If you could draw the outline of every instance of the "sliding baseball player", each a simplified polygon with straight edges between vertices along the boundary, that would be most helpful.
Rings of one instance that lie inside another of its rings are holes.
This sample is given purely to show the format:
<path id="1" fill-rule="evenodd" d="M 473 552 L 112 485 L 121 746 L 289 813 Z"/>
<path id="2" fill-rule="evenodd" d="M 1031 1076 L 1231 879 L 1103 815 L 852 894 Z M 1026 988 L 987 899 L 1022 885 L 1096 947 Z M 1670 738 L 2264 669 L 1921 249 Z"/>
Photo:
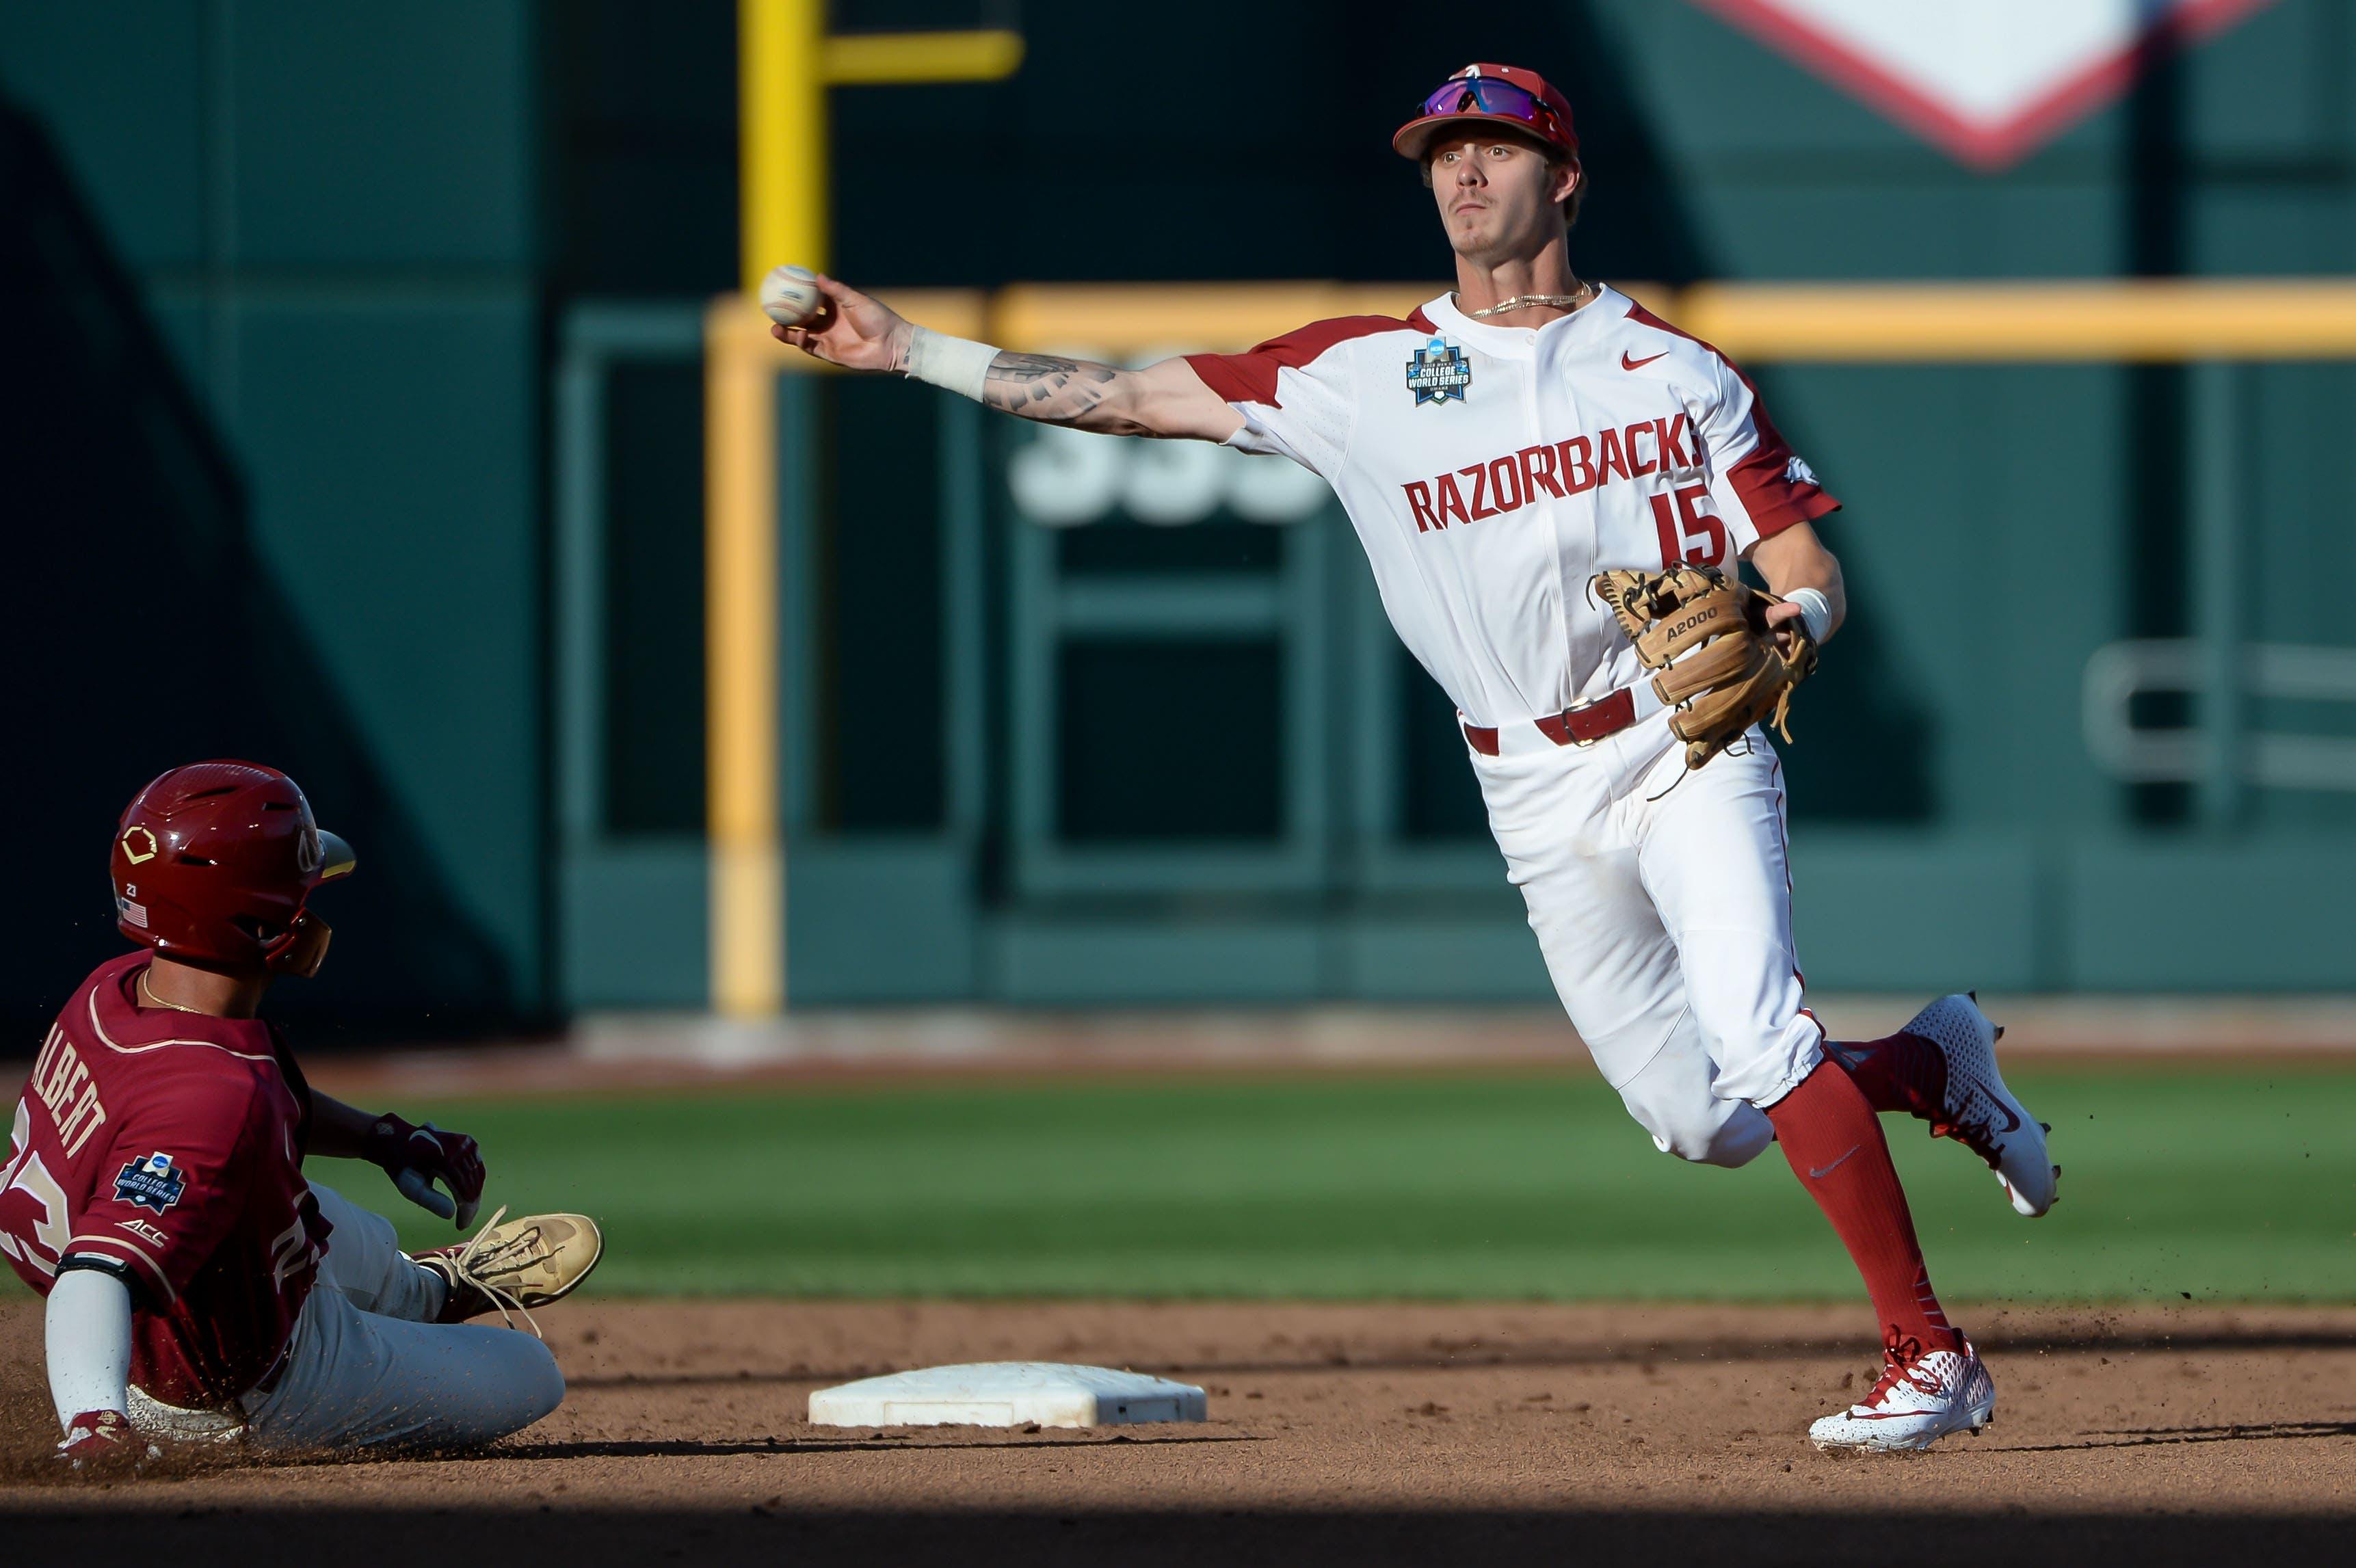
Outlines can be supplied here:
<path id="1" fill-rule="evenodd" d="M 311 1089 L 281 1033 L 255 1014 L 274 978 L 315 975 L 327 951 L 330 928 L 308 905 L 314 889 L 353 869 L 351 849 L 316 827 L 303 794 L 284 773 L 241 762 L 209 762 L 170 770 L 142 790 L 120 820 L 111 860 L 119 930 L 136 945 L 84 979 L 50 1029 L 15 1114 L 10 1157 L 0 1176 L 0 1251 L 27 1285 L 46 1297 L 46 1357 L 64 1463 L 74 1468 L 133 1469 L 172 1442 L 238 1443 L 275 1451 L 482 1444 L 528 1425 L 557 1407 L 565 1387 L 553 1356 L 536 1336 L 464 1321 L 496 1310 L 505 1319 L 566 1296 L 597 1263 L 603 1241 L 587 1217 L 558 1213 L 488 1222 L 470 1242 L 410 1255 L 399 1251 L 391 1223 L 309 1177 L 310 1161 L 335 1156 L 375 1163 L 415 1202 L 467 1225 L 483 1191 L 486 1168 L 472 1137 L 359 1111 Z"/>

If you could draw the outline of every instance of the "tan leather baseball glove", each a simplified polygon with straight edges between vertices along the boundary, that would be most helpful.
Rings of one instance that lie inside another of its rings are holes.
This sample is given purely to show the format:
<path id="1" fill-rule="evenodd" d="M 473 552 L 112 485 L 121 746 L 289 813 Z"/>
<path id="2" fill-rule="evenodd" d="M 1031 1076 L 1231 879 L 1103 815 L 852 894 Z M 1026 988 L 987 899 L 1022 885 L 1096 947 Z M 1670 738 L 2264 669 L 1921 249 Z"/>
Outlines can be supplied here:
<path id="1" fill-rule="evenodd" d="M 1673 710 L 1669 729 L 1686 746 L 1687 767 L 1698 768 L 1739 741 L 1753 724 L 1771 720 L 1788 742 L 1787 717 L 1793 688 L 1816 668 L 1817 648 L 1796 620 L 1772 635 L 1764 623 L 1765 609 L 1780 601 L 1711 566 L 1683 565 L 1658 571 L 1615 569 L 1597 574 L 1591 587 L 1611 609 L 1646 667 L 1660 671 L 1652 683 L 1656 693 Z"/>

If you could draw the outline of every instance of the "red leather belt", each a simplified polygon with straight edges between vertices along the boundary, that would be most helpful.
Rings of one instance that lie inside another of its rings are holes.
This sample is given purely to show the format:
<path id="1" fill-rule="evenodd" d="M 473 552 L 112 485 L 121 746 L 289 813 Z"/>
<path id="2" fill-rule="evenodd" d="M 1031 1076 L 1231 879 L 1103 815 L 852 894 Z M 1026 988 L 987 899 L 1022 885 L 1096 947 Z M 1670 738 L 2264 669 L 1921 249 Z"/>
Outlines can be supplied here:
<path id="1" fill-rule="evenodd" d="M 1633 688 L 1623 688 L 1591 704 L 1534 720 L 1536 727 L 1558 746 L 1591 744 L 1630 726 L 1635 719 Z M 1493 757 L 1501 753 L 1498 729 L 1465 724 L 1462 726 L 1468 743 L 1478 752 Z"/>

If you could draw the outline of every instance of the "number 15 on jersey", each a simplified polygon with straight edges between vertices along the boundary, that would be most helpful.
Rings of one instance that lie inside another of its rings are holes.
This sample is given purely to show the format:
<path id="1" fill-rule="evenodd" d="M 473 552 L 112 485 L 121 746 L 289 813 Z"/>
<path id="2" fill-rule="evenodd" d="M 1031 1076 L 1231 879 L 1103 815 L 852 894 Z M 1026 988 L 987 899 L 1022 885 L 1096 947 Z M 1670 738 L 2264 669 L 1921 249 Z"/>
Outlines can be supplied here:
<path id="1" fill-rule="evenodd" d="M 1709 495 L 1706 483 L 1680 486 L 1671 494 L 1654 494 L 1648 497 L 1655 519 L 1665 569 L 1685 563 L 1722 567 L 1726 563 L 1728 535 L 1724 522 L 1708 508 Z"/>

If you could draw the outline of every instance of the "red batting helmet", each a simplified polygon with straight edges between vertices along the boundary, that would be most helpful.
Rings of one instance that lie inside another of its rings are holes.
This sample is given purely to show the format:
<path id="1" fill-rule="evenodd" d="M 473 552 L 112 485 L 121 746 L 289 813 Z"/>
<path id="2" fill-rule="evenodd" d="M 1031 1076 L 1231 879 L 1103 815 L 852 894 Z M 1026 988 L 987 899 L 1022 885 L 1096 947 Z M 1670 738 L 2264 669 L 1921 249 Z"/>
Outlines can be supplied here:
<path id="1" fill-rule="evenodd" d="M 1568 101 L 1562 93 L 1537 73 L 1515 67 L 1477 62 L 1459 71 L 1426 98 L 1416 116 L 1394 133 L 1393 146 L 1403 156 L 1421 162 L 1433 138 L 1449 126 L 1486 123 L 1509 126 L 1540 141 L 1564 157 L 1577 157 L 1579 145 Z"/>
<path id="2" fill-rule="evenodd" d="M 276 769 L 239 761 L 212 761 L 175 768 L 150 783 L 125 808 L 110 858 L 120 930 L 125 936 L 174 959 L 232 973 L 315 973 L 326 949 L 329 928 L 304 907 L 312 888 L 352 870 L 355 857 L 344 840 L 318 829 L 302 791 Z"/>

